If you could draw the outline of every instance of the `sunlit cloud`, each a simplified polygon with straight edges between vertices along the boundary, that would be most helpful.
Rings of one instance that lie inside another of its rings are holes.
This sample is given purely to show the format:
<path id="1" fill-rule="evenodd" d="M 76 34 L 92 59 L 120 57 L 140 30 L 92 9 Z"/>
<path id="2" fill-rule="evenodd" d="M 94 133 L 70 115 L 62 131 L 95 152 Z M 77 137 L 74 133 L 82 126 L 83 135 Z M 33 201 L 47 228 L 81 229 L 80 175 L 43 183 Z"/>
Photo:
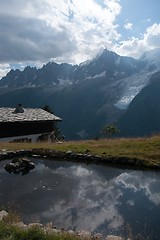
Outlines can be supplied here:
<path id="1" fill-rule="evenodd" d="M 117 183 L 124 185 L 125 188 L 127 189 L 131 189 L 135 192 L 142 191 L 144 192 L 148 199 L 156 205 L 160 205 L 160 198 L 159 185 L 160 181 L 158 179 L 157 181 L 156 175 L 152 178 L 148 178 L 146 173 L 145 178 L 143 172 L 140 172 L 136 174 L 136 178 L 134 172 L 130 173 L 124 173 L 118 176 L 117 181 Z M 134 206 L 134 201 L 133 203 L 132 200 L 127 203 Z"/>
<path id="2" fill-rule="evenodd" d="M 145 22 L 152 25 L 140 33 L 140 37 L 130 36 L 122 37 L 126 40 L 121 41 L 122 34 L 122 30 L 135 30 L 134 22 L 126 16 L 127 22 L 120 26 L 116 19 L 123 13 L 123 5 L 120 0 L 60 0 L 58 1 L 44 0 L 39 1 L 11 0 L 9 4 L 5 1 L 0 1 L 0 53 L 0 63 L 15 64 L 23 62 L 25 66 L 32 62 L 36 64 L 37 62 L 46 63 L 50 61 L 54 61 L 58 63 L 65 62 L 74 64 L 78 64 L 94 57 L 104 48 L 114 51 L 121 55 L 130 56 L 137 58 L 145 51 L 152 49 L 159 45 L 160 33 L 159 24 L 152 22 L 151 16 L 146 16 L 139 22 Z M 0 77 L 6 74 L 6 69 L 1 69 Z M 128 33 L 134 31 L 124 31 Z"/>
<path id="3" fill-rule="evenodd" d="M 4 63 L 0 64 L 0 78 L 1 78 L 5 75 L 11 70 L 11 66 L 8 64 L 6 63 L 2 64 Z"/>
<path id="4" fill-rule="evenodd" d="M 160 47 L 159 46 L 160 40 L 160 24 L 156 24 L 156 23 L 151 26 L 147 28 L 145 33 L 144 34 L 140 39 L 136 37 L 133 37 L 127 40 L 121 42 L 115 47 L 115 51 L 121 55 L 127 56 L 131 56 L 137 58 L 139 58 L 142 54 L 144 52 L 148 50 L 149 50 Z"/>
<path id="5" fill-rule="evenodd" d="M 124 26 L 125 29 L 127 29 L 131 30 L 133 26 L 132 23 L 126 23 Z"/>
<path id="6" fill-rule="evenodd" d="M 92 0 L 85 1 L 85 0 L 80 1 L 76 0 L 62 0 L 56 1 L 42 0 L 40 5 L 38 0 L 32 1 L 27 1 L 22 0 L 20 4 L 18 0 L 12 0 L 9 8 L 6 3 L 0 3 L 1 7 L 0 9 L 1 15 L 0 28 L 1 32 L 0 41 L 0 49 L 1 53 L 0 60 L 1 62 L 6 61 L 13 62 L 38 60 L 47 61 L 53 59 L 60 62 L 60 61 L 74 63 L 79 63 L 92 57 L 103 47 L 107 45 L 110 48 L 113 44 L 113 39 L 115 41 L 119 39 L 120 35 L 117 31 L 117 27 L 114 23 L 116 16 L 120 13 L 121 8 L 118 0 L 105 0 L 103 6 Z M 8 52 L 4 50 L 8 48 Z"/>

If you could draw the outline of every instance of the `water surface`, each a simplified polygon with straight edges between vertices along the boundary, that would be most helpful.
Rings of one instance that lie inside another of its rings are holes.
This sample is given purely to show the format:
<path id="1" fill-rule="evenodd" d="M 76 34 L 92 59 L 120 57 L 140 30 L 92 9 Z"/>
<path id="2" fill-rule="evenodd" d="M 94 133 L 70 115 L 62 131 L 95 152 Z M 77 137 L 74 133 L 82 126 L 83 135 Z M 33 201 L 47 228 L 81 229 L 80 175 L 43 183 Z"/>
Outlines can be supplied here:
<path id="1" fill-rule="evenodd" d="M 142 234 L 147 240 L 147 237 L 153 240 L 160 240 L 160 234 L 159 222 L 160 216 L 160 172 L 148 171 L 141 171 L 117 168 L 109 166 L 92 164 L 85 164 L 61 161 L 55 161 L 36 159 L 32 159 L 37 167 L 24 176 L 7 173 L 3 167 L 8 161 L 4 161 L 0 162 L 0 208 L 16 210 L 21 214 L 23 221 L 27 223 L 36 221 L 45 224 L 52 221 L 55 226 L 75 230 L 87 230 L 93 232 L 100 232 L 105 235 L 112 234 L 117 234 L 125 236 L 131 231 L 133 235 Z"/>

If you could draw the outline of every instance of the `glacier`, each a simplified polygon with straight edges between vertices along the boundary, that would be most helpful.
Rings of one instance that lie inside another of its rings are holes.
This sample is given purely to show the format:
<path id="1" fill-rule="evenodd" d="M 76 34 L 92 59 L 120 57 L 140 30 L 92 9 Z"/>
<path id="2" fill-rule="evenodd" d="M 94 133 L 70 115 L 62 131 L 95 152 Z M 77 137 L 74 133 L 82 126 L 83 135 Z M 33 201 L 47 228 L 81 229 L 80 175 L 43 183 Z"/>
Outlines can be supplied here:
<path id="1" fill-rule="evenodd" d="M 126 110 L 129 105 L 133 99 L 143 88 L 149 84 L 149 82 L 150 78 L 155 71 L 153 72 L 146 73 L 141 73 L 135 74 L 130 77 L 127 77 L 119 80 L 119 84 L 120 84 L 123 90 L 123 91 L 122 95 L 121 95 L 119 100 L 114 104 L 114 106 L 121 110 Z"/>

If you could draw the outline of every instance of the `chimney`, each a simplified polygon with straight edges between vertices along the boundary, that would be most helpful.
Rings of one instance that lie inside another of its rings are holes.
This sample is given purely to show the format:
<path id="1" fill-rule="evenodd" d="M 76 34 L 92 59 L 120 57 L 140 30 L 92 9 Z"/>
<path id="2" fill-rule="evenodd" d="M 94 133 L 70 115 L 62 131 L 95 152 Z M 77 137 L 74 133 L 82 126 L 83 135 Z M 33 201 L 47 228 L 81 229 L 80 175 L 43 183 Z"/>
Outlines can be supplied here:
<path id="1" fill-rule="evenodd" d="M 13 113 L 23 113 L 24 111 L 24 109 L 23 109 L 21 104 L 18 104 L 16 108 Z"/>

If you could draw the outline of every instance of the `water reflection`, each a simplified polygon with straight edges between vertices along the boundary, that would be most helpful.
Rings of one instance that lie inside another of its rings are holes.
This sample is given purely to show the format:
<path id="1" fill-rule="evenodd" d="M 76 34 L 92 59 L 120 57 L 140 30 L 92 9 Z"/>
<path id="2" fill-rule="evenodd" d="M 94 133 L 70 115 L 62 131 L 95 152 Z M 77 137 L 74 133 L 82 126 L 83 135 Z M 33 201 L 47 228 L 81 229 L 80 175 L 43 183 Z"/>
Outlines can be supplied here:
<path id="1" fill-rule="evenodd" d="M 158 222 L 160 215 L 160 172 L 147 172 L 121 169 L 97 165 L 75 164 L 66 162 L 50 161 L 47 160 L 43 161 L 39 159 L 34 161 L 36 168 L 27 175 L 23 176 L 10 174 L 12 175 L 7 174 L 2 167 L 5 163 L 0 161 L 0 206 L 13 208 L 18 210 L 22 214 L 24 221 L 28 222 L 33 221 L 38 221 L 45 223 L 52 221 L 57 226 L 75 230 L 80 229 L 85 229 L 94 232 L 101 232 L 106 235 L 109 234 L 127 234 L 126 225 L 130 225 L 133 233 L 142 233 L 154 240 L 158 240 L 160 233 Z"/>

